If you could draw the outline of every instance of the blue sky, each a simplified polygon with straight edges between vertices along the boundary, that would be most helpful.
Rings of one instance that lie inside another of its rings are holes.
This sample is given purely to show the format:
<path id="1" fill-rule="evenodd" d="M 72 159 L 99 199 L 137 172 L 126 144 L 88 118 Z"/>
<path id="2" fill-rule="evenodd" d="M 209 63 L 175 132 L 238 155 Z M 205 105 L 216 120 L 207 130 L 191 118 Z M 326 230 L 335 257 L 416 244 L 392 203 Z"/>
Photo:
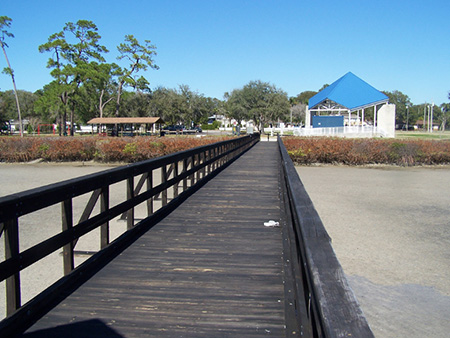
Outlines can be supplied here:
<path id="1" fill-rule="evenodd" d="M 52 80 L 46 65 L 50 54 L 39 54 L 38 46 L 46 42 L 51 34 L 61 31 L 66 22 L 75 22 L 81 19 L 91 20 L 96 24 L 102 37 L 101 42 L 111 51 L 105 56 L 108 62 L 117 62 L 116 46 L 123 41 L 124 35 L 133 34 L 140 42 L 148 38 L 158 48 L 155 63 L 161 68 L 142 73 L 150 82 L 151 89 L 160 86 L 175 88 L 182 84 L 189 85 L 191 89 L 207 96 L 222 99 L 224 93 L 243 86 L 252 80 L 261 80 L 273 84 L 294 96 L 305 90 L 318 90 L 326 83 L 331 83 L 350 71 L 379 90 L 399 90 L 408 95 L 414 104 L 433 102 L 437 104 L 447 102 L 450 89 L 450 31 L 448 21 L 450 0 L 340 0 L 299 0 L 295 1 L 255 0 L 187 0 L 158 1 L 146 0 L 89 0 L 54 1 L 48 0 L 0 0 L 0 13 L 13 19 L 10 30 L 16 38 L 6 40 L 9 46 L 7 51 L 16 79 L 18 89 L 33 91 L 41 88 Z M 0 73 L 0 91 L 12 89 L 11 79 Z M 7 66 L 1 54 L 0 69 Z"/>

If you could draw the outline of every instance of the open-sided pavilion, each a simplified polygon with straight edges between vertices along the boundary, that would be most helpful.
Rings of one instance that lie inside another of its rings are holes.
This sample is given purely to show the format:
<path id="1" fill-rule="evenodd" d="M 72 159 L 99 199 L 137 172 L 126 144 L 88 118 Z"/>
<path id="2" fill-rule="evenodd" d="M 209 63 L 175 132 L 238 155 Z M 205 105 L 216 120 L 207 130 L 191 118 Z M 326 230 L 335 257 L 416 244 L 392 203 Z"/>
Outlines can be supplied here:
<path id="1" fill-rule="evenodd" d="M 329 115 L 341 115 L 348 114 L 348 125 L 350 125 L 352 113 L 356 112 L 358 124 L 362 125 L 365 120 L 364 112 L 366 108 L 374 107 L 374 125 L 376 125 L 377 118 L 376 117 L 378 106 L 388 103 L 389 98 L 384 94 L 373 87 L 352 73 L 353 72 L 349 72 L 318 93 L 309 100 L 309 117 L 311 116 L 324 114 Z M 306 126 L 311 125 L 311 120 L 307 121 Z M 361 111 L 361 120 L 360 118 Z"/>
<path id="2" fill-rule="evenodd" d="M 156 133 L 160 126 L 164 121 L 159 117 L 103 117 L 101 118 L 95 118 L 88 121 L 88 124 L 104 126 L 118 126 L 118 130 L 126 131 L 128 126 L 130 126 L 129 131 L 138 130 L 140 129 L 143 133 L 151 132 Z M 146 126 L 142 129 L 141 126 Z"/>

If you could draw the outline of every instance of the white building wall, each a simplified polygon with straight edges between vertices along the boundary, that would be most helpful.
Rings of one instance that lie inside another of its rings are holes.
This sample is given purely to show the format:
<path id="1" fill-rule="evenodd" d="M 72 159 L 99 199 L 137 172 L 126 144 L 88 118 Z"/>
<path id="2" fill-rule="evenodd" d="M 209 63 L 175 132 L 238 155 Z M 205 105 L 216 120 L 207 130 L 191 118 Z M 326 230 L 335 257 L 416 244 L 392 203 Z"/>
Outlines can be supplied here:
<path id="1" fill-rule="evenodd" d="M 395 120 L 396 108 L 395 104 L 385 104 L 378 110 L 377 115 L 377 126 L 378 128 L 383 130 L 387 138 L 388 137 L 395 137 Z"/>

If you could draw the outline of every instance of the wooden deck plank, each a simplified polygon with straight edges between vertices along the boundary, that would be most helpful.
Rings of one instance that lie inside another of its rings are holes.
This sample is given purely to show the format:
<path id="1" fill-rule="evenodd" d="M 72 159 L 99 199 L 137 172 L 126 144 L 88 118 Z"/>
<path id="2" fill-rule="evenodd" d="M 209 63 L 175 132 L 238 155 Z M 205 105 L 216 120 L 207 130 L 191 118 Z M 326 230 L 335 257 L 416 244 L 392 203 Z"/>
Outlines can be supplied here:
<path id="1" fill-rule="evenodd" d="M 116 337 L 227 337 L 234 336 L 257 337 L 264 335 L 280 337 L 285 335 L 284 292 L 283 280 L 282 237 L 280 228 L 268 228 L 263 225 L 267 220 L 280 220 L 280 206 L 278 184 L 278 153 L 276 143 L 259 143 L 192 196 L 171 214 L 153 228 L 27 331 L 33 337 L 69 336 Z"/>

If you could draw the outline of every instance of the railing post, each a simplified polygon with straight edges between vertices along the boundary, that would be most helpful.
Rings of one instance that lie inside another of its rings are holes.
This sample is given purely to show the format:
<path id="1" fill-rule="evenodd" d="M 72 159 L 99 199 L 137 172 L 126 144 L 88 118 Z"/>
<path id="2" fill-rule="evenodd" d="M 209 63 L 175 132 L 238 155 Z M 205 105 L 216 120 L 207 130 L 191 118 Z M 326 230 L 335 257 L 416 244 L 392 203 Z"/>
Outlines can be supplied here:
<path id="1" fill-rule="evenodd" d="M 203 165 L 206 161 L 207 157 L 206 155 L 207 151 L 203 151 L 201 154 L 202 161 L 201 162 Z M 202 178 L 204 178 L 205 177 L 206 169 L 204 165 L 202 168 Z"/>
<path id="2" fill-rule="evenodd" d="M 101 213 L 105 212 L 109 210 L 109 186 L 106 186 L 102 188 L 101 187 L 100 205 L 101 209 Z M 109 243 L 109 221 L 107 221 L 107 222 L 101 225 L 100 236 L 100 245 L 101 249 L 105 248 Z"/>
<path id="3" fill-rule="evenodd" d="M 188 165 L 187 158 L 184 158 L 183 161 L 183 167 L 182 171 L 184 174 L 187 170 Z M 187 177 L 183 179 L 183 192 L 187 190 Z"/>
<path id="4" fill-rule="evenodd" d="M 211 160 L 212 156 L 211 157 L 212 149 L 208 149 L 207 151 L 207 155 L 206 159 L 207 161 Z M 211 173 L 212 165 L 213 164 L 209 163 L 207 169 L 207 175 L 209 175 Z"/>
<path id="5" fill-rule="evenodd" d="M 221 147 L 219 146 L 215 148 L 214 154 L 216 158 L 215 162 L 214 163 L 214 170 L 218 169 L 220 166 L 220 160 L 221 162 L 220 155 L 220 149 Z"/>
<path id="6" fill-rule="evenodd" d="M 4 237 L 5 235 L 5 259 L 15 258 L 19 256 L 19 242 L 18 219 L 14 218 L 5 222 Z M 9 315 L 13 313 L 16 309 L 20 308 L 21 304 L 20 276 L 19 272 L 11 276 L 6 279 L 6 314 Z"/>
<path id="7" fill-rule="evenodd" d="M 195 175 L 193 172 L 190 176 L 190 182 L 191 180 L 190 186 L 192 187 L 195 183 Z M 191 169 L 193 169 L 195 165 L 195 155 L 192 155 L 191 160 Z"/>
<path id="8" fill-rule="evenodd" d="M 177 161 L 173 163 L 173 168 L 174 176 L 172 177 L 177 178 L 178 176 L 178 161 Z M 177 183 L 173 185 L 173 192 L 174 198 L 178 196 L 178 184 L 180 183 Z"/>
<path id="9" fill-rule="evenodd" d="M 134 176 L 130 176 L 132 177 L 127 178 L 127 200 L 133 199 L 134 195 Z M 128 230 L 134 227 L 134 208 L 135 207 L 131 208 L 127 211 L 127 228 Z"/>
<path id="10" fill-rule="evenodd" d="M 161 183 L 163 184 L 167 182 L 167 168 L 165 164 L 161 167 Z M 161 192 L 162 205 L 163 207 L 167 205 L 167 188 Z"/>
<path id="11" fill-rule="evenodd" d="M 64 231 L 72 229 L 73 225 L 73 218 L 72 199 L 61 202 L 62 226 L 62 230 Z M 72 241 L 63 247 L 63 261 L 64 275 L 69 274 L 74 268 L 74 242 Z"/>
<path id="12" fill-rule="evenodd" d="M 152 189 L 153 187 L 153 172 L 152 170 L 148 173 L 146 181 L 147 183 L 147 191 Z M 147 212 L 148 216 L 151 216 L 153 213 L 153 196 L 147 200 Z"/>

